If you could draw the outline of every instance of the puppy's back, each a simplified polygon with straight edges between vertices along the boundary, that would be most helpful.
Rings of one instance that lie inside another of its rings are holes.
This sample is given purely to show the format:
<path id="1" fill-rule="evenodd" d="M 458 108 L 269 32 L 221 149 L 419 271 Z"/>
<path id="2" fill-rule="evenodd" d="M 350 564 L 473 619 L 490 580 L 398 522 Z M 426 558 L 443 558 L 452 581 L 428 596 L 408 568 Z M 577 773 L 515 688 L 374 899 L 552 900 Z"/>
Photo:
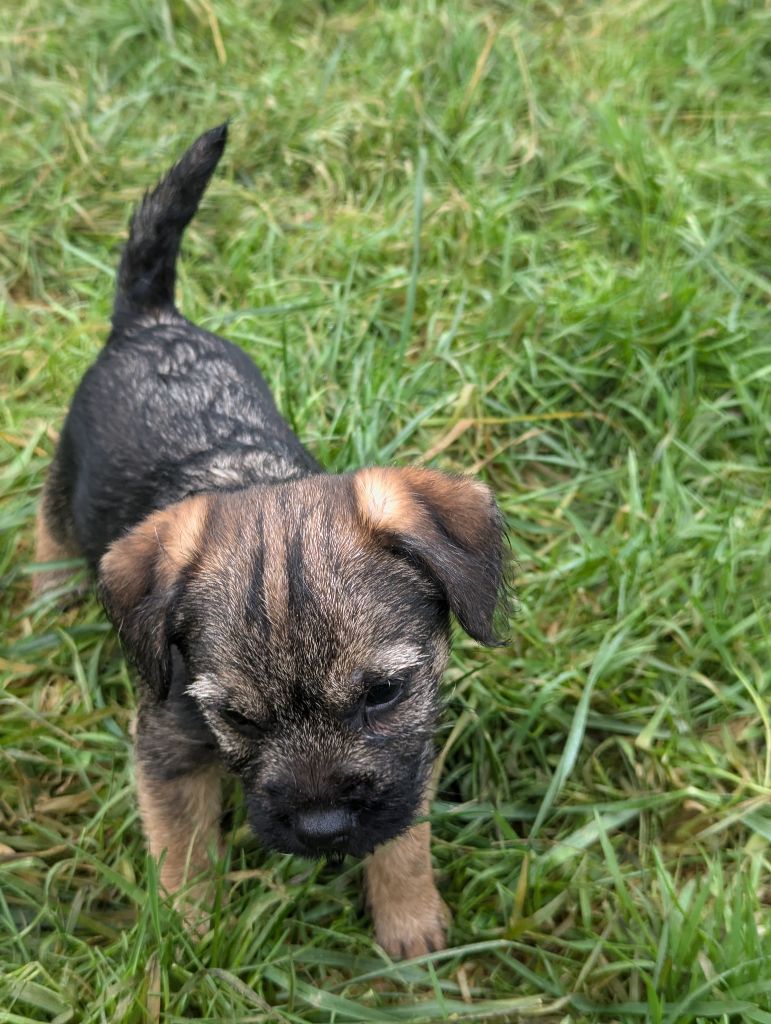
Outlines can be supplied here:
<path id="1" fill-rule="evenodd" d="M 132 217 L 129 237 L 120 262 L 111 331 L 107 344 L 84 376 L 73 399 L 47 481 L 42 514 L 45 529 L 70 553 L 84 555 L 94 569 L 108 545 L 151 513 L 192 494 L 216 490 L 231 490 L 290 479 L 321 471 L 278 412 L 265 380 L 253 362 L 240 348 L 186 320 L 174 304 L 175 269 L 184 230 L 194 214 L 225 146 L 228 126 L 224 124 L 203 134 L 145 197 Z"/>

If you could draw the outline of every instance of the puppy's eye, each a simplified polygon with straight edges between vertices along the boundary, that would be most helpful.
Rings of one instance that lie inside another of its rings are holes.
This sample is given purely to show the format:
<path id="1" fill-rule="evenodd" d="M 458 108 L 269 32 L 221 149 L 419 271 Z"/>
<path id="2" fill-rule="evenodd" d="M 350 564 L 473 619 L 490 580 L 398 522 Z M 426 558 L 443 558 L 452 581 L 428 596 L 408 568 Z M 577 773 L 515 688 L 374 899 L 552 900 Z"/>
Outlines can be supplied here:
<path id="1" fill-rule="evenodd" d="M 402 693 L 404 686 L 404 679 L 396 676 L 374 683 L 368 689 L 365 696 L 365 707 L 369 710 L 379 711 L 384 710 L 393 705 Z"/>
<path id="2" fill-rule="evenodd" d="M 230 726 L 241 734 L 254 738 L 259 738 L 261 734 L 261 730 L 258 723 L 231 708 L 225 707 L 217 709 L 220 717 Z"/>

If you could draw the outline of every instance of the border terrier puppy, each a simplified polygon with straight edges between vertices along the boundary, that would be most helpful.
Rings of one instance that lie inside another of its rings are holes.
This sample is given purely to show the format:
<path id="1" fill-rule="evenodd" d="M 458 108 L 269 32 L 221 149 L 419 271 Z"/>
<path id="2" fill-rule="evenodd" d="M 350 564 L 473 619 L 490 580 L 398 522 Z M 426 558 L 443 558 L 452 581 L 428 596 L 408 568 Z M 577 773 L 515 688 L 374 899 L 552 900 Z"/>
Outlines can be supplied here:
<path id="1" fill-rule="evenodd" d="M 444 946 L 445 912 L 431 873 L 428 823 L 413 823 L 427 811 L 439 685 L 448 656 L 450 611 L 471 638 L 493 645 L 493 616 L 502 588 L 502 520 L 489 489 L 474 480 L 421 469 L 365 468 L 343 476 L 325 473 L 281 418 L 262 375 L 239 347 L 188 322 L 174 305 L 175 266 L 182 238 L 226 144 L 226 124 L 204 133 L 136 209 L 119 268 L 111 334 L 75 394 L 44 489 L 37 529 L 38 562 L 84 556 L 97 577 L 101 599 L 140 678 L 135 754 L 139 807 L 151 854 L 162 858 L 161 883 L 172 894 L 208 867 L 219 842 L 221 771 L 233 773 L 242 781 L 250 826 L 267 847 L 309 857 L 367 856 L 367 889 L 378 941 L 393 956 L 413 956 Z M 38 591 L 57 583 L 55 569 L 38 577 Z"/>

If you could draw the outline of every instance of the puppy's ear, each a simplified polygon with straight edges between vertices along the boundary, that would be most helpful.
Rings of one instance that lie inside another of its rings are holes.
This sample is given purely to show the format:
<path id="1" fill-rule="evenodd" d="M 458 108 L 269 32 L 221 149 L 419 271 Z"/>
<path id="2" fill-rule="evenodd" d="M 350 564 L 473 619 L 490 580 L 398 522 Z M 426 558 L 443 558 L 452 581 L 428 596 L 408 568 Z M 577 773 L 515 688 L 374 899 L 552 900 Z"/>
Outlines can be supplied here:
<path id="1" fill-rule="evenodd" d="M 353 474 L 358 512 L 366 527 L 380 542 L 406 554 L 420 565 L 439 587 L 463 629 L 473 638 L 489 646 L 496 645 L 493 622 L 495 612 L 505 595 L 504 572 L 504 529 L 502 517 L 490 490 L 478 481 L 423 469 L 391 469 L 371 468 Z"/>
<path id="2" fill-rule="evenodd" d="M 183 587 L 184 571 L 196 558 L 213 498 L 206 495 L 196 495 L 152 514 L 124 536 L 110 546 L 99 564 L 99 594 L 106 611 L 117 629 L 124 647 L 143 679 L 158 699 L 166 699 L 171 679 L 171 644 L 173 637 L 176 606 Z"/>

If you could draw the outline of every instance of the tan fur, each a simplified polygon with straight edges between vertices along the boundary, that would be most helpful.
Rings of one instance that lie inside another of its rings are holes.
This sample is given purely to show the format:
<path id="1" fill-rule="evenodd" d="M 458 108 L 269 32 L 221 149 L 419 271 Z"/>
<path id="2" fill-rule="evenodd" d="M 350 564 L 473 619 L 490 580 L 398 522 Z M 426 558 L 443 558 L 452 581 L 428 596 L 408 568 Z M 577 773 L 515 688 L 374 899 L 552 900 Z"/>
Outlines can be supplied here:
<path id="1" fill-rule="evenodd" d="M 444 948 L 448 913 L 434 882 L 430 853 L 430 823 L 423 822 L 414 826 L 404 835 L 376 850 L 367 864 L 367 881 L 368 897 L 374 922 L 377 941 L 393 958 L 413 957 Z"/>
<path id="2" fill-rule="evenodd" d="M 205 495 L 195 495 L 159 513 L 163 519 L 163 526 L 158 529 L 156 536 L 163 549 L 164 556 L 159 568 L 161 582 L 167 584 L 173 581 L 180 570 L 191 561 L 196 552 L 205 524 L 211 500 Z"/>
<path id="3" fill-rule="evenodd" d="M 175 893 L 188 880 L 208 870 L 211 865 L 210 854 L 219 850 L 219 821 L 221 812 L 220 769 L 216 767 L 206 768 L 197 773 L 166 781 L 148 778 L 137 759 L 135 768 L 140 813 L 151 854 L 157 858 L 165 853 L 161 869 L 161 883 L 168 893 Z"/>
<path id="4" fill-rule="evenodd" d="M 406 534 L 431 531 L 434 527 L 424 506 L 440 509 L 450 519 L 454 533 L 464 542 L 473 545 L 476 541 L 481 529 L 488 521 L 492 500 L 491 492 L 484 485 L 470 478 L 449 476 L 432 470 L 413 468 L 369 468 L 355 473 L 356 496 L 360 512 L 367 526 L 374 531 Z"/>
<path id="5" fill-rule="evenodd" d="M 156 564 L 157 583 L 168 587 L 194 555 L 205 524 L 211 499 L 206 495 L 195 495 L 151 515 L 129 533 L 111 545 L 100 564 L 100 573 L 121 604 L 131 606 L 140 599 L 145 584 L 147 567 L 160 554 Z"/>
<path id="6" fill-rule="evenodd" d="M 79 557 L 77 550 L 56 540 L 49 527 L 45 511 L 43 498 L 38 507 L 36 521 L 35 544 L 35 562 L 42 563 L 63 561 Z M 34 595 L 40 596 L 66 583 L 72 574 L 72 570 L 66 569 L 39 570 L 34 574 L 32 582 Z"/>
<path id="7" fill-rule="evenodd" d="M 382 530 L 391 532 L 404 531 L 411 532 L 419 528 L 422 519 L 421 511 L 416 505 L 407 485 L 407 481 L 402 470 L 372 468 L 358 472 L 355 476 L 355 482 L 358 505 L 366 524 L 375 531 Z"/>

